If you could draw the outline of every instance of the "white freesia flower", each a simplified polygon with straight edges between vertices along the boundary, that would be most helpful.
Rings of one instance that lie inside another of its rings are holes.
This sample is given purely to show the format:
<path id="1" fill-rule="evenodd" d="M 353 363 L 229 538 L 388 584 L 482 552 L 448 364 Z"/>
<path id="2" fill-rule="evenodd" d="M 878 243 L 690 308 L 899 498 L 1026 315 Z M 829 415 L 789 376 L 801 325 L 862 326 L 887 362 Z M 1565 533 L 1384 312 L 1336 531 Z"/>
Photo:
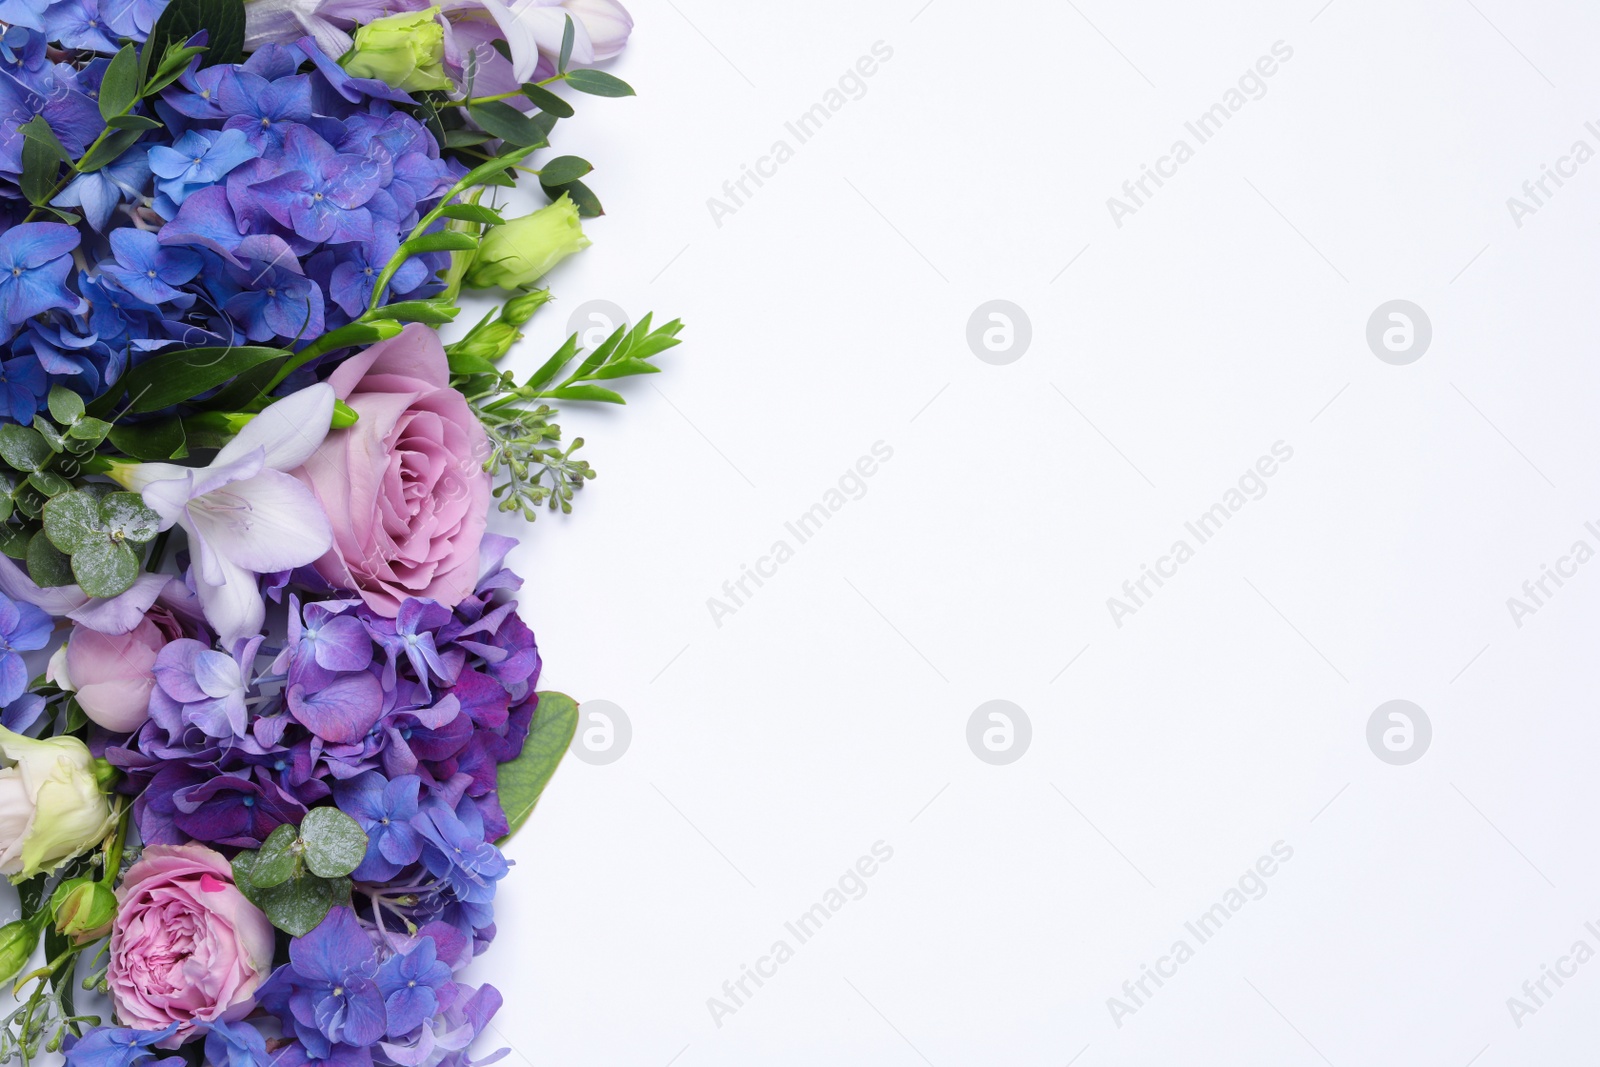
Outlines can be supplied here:
<path id="1" fill-rule="evenodd" d="M 335 402 L 333 387 L 321 382 L 275 402 L 244 426 L 207 467 L 195 468 L 160 462 L 118 465 L 110 474 L 124 486 L 141 494 L 147 506 L 162 516 L 163 530 L 177 524 L 187 534 L 194 559 L 192 576 L 207 620 L 226 646 L 259 632 L 266 615 L 256 576 L 310 564 L 329 550 L 333 539 L 326 516 L 311 491 L 290 474 L 315 452 L 328 432 Z"/>
<path id="2" fill-rule="evenodd" d="M 632 19 L 617 0 L 512 0 L 511 4 L 496 0 L 481 0 L 483 8 L 489 12 L 502 32 L 509 47 L 516 78 L 520 81 L 532 81 L 541 53 L 553 61 L 559 56 L 566 18 L 570 14 L 574 24 L 573 63 L 587 65 L 613 57 L 623 50 L 632 28 Z"/>

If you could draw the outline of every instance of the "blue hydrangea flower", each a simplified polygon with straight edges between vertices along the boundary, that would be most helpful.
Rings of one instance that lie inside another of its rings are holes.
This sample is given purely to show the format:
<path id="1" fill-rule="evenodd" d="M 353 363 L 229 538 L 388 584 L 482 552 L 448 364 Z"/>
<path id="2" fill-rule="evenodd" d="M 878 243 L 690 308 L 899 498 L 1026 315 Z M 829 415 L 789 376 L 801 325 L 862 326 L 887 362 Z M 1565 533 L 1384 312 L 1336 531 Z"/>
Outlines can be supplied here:
<path id="1" fill-rule="evenodd" d="M 0 417 L 25 424 L 30 423 L 48 394 L 50 382 L 38 360 L 31 356 L 20 356 L 0 362 Z"/>
<path id="2" fill-rule="evenodd" d="M 175 1022 L 160 1030 L 138 1030 L 106 1026 L 91 1030 L 64 1052 L 68 1067 L 135 1067 L 143 1061 L 160 1055 L 154 1046 L 176 1034 L 179 1024 Z"/>
<path id="3" fill-rule="evenodd" d="M 237 167 L 259 155 L 259 151 L 250 145 L 244 133 L 238 130 L 209 131 L 189 130 L 170 146 L 156 145 L 149 150 L 148 157 L 150 170 L 158 177 L 157 188 L 173 208 L 162 213 L 169 218 L 193 191 L 216 184 Z"/>
<path id="4" fill-rule="evenodd" d="M 450 966 L 438 960 L 436 945 L 431 937 L 418 938 L 406 951 L 390 957 L 379 969 L 377 983 L 385 1001 L 389 1037 L 400 1038 L 433 1020 L 440 1010 L 440 991 L 453 984 Z"/>
<path id="5" fill-rule="evenodd" d="M 49 7 L 44 14 L 44 31 L 47 37 L 68 47 L 111 54 L 117 52 L 117 45 L 113 38 L 117 36 L 101 15 L 98 0 L 60 0 Z M 113 6 L 126 6 L 128 0 L 114 0 Z"/>
<path id="6" fill-rule="evenodd" d="M 264 1038 L 254 1026 L 244 1021 L 228 1022 L 219 1019 L 206 1024 L 207 1034 L 204 1045 L 205 1062 L 214 1067 L 270 1067 L 272 1060 L 267 1052 Z"/>
<path id="7" fill-rule="evenodd" d="M 80 301 L 67 288 L 66 279 L 72 268 L 72 251 L 79 245 L 79 233 L 72 227 L 60 223 L 36 222 L 16 225 L 0 234 L 0 318 L 16 326 L 32 317 L 53 309 L 75 309 Z"/>
<path id="8" fill-rule="evenodd" d="M 150 170 L 144 153 L 130 150 L 112 164 L 98 170 L 78 176 L 50 202 L 56 207 L 80 207 L 88 224 L 99 232 L 103 233 L 115 210 L 121 203 L 133 201 L 142 195 L 150 177 Z"/>
<path id="9" fill-rule="evenodd" d="M 369 1047 L 388 1031 L 384 998 L 374 978 L 378 968 L 376 949 L 349 907 L 335 907 L 310 934 L 290 941 L 290 963 L 276 971 L 270 981 L 289 987 L 288 1006 L 295 1022 L 322 1035 L 329 1042 Z"/>
<path id="10" fill-rule="evenodd" d="M 111 232 L 110 243 L 116 262 L 100 264 L 102 274 L 110 276 L 126 291 L 137 299 L 150 304 L 171 303 L 180 308 L 186 308 L 194 302 L 195 297 L 178 288 L 195 278 L 202 269 L 201 255 L 194 251 L 180 247 L 163 247 L 155 232 L 125 227 Z"/>
<path id="11" fill-rule="evenodd" d="M 429 846 L 423 850 L 423 863 L 433 876 L 447 884 L 455 897 L 464 902 L 483 904 L 493 900 L 496 883 L 508 872 L 508 863 L 496 847 L 485 840 L 481 817 L 475 805 L 463 803 L 454 810 L 438 798 L 430 798 L 424 804 L 416 825 Z"/>
<path id="12" fill-rule="evenodd" d="M 226 301 L 225 309 L 251 341 L 265 341 L 277 338 L 307 338 L 319 336 L 324 328 L 324 297 L 315 282 L 290 268 L 290 263 L 271 264 L 253 269 L 230 268 L 230 276 L 240 291 Z"/>
<path id="13" fill-rule="evenodd" d="M 366 857 L 351 877 L 362 882 L 386 882 L 396 877 L 402 869 L 418 861 L 424 841 L 411 822 L 418 815 L 421 780 L 417 775 L 404 775 L 388 781 L 379 773 L 370 771 L 334 785 L 334 799 L 339 809 L 356 821 L 369 836 Z"/>

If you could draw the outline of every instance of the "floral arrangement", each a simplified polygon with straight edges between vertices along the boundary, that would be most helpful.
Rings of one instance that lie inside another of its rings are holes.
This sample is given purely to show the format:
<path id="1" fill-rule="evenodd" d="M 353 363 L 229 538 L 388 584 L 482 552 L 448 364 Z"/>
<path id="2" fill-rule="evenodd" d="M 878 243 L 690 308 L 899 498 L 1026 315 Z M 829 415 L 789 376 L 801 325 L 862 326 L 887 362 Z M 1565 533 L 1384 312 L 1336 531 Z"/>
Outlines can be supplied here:
<path id="1" fill-rule="evenodd" d="M 490 512 L 566 511 L 594 471 L 562 442 L 556 404 L 623 403 L 615 380 L 658 371 L 653 359 L 678 343 L 679 324 L 622 326 L 590 353 L 573 337 L 521 381 L 498 366 L 551 295 L 534 283 L 588 243 L 582 221 L 602 213 L 585 159 L 548 150 L 576 95 L 623 97 L 633 89 L 592 64 L 620 53 L 633 26 L 617 0 L 389 0 L 0 0 L 0 578 L 0 869 L 18 888 L 21 915 L 0 928 L 0 981 L 14 981 L 16 1007 L 0 1020 L 0 1062 L 62 1052 L 70 1067 L 135 1067 L 156 1060 L 235 1067 L 465 1067 L 501 998 L 459 976 L 494 938 L 494 897 L 510 866 L 498 846 L 527 819 L 572 737 L 577 709 L 565 695 L 538 691 L 541 655 L 513 597 L 521 582 L 504 564 L 515 539 L 488 532 Z M 456 319 L 466 289 L 501 291 L 495 309 L 448 344 L 436 329 Z M 536 183 L 549 205 L 517 218 L 496 207 L 502 188 Z"/>

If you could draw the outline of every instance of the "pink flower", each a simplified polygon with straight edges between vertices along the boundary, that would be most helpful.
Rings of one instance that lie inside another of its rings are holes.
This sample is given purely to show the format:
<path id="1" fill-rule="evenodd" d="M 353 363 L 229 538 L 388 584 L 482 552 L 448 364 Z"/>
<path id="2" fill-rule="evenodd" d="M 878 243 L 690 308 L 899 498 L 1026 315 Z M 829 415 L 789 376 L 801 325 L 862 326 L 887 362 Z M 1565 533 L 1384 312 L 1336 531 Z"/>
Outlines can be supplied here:
<path id="1" fill-rule="evenodd" d="M 337 395 L 360 415 L 353 427 L 331 432 L 297 474 L 317 496 L 333 530 L 333 546 L 314 566 L 331 585 L 359 593 L 374 612 L 393 618 L 406 597 L 427 597 L 452 608 L 474 588 L 490 502 L 491 479 L 482 466 L 488 454 L 487 434 L 461 394 L 450 386 L 447 359 L 439 337 L 428 325 L 410 324 L 402 333 L 344 361 L 327 380 Z"/>
<path id="2" fill-rule="evenodd" d="M 238 1020 L 254 1009 L 254 993 L 273 968 L 274 932 L 267 918 L 234 886 L 229 861 L 215 851 L 196 844 L 149 846 L 127 873 L 117 892 L 119 904 L 111 938 L 108 980 L 117 1016 L 125 1026 L 152 1031 L 176 1022 L 184 1025 L 163 1044 L 173 1048 L 190 1034 L 194 1021 Z"/>
<path id="3" fill-rule="evenodd" d="M 154 605 L 130 632 L 123 634 L 106 634 L 77 622 L 68 641 L 50 663 L 49 677 L 61 687 L 73 692 L 88 718 L 108 730 L 121 734 L 137 730 L 147 718 L 149 697 L 154 682 L 153 667 L 158 652 L 172 640 L 184 635 L 169 610 Z"/>

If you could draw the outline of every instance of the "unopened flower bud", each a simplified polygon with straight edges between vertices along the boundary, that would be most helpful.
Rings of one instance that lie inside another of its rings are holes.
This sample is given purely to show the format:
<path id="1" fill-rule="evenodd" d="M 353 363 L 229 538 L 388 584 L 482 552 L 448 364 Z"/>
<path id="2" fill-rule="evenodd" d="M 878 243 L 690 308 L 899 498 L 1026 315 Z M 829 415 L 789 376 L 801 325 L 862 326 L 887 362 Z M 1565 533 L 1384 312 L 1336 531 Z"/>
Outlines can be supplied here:
<path id="1" fill-rule="evenodd" d="M 548 289 L 541 289 L 516 296 L 507 301 L 500 313 L 500 321 L 508 323 L 516 328 L 527 323 L 538 308 L 549 301 L 551 297 Z"/>
<path id="2" fill-rule="evenodd" d="M 7 981 L 17 975 L 27 963 L 37 944 L 40 930 L 31 920 L 18 920 L 0 927 L 0 982 Z"/>
<path id="3" fill-rule="evenodd" d="M 354 77 L 377 79 L 405 92 L 450 89 L 452 84 L 443 69 L 444 47 L 443 27 L 439 20 L 440 7 L 434 6 L 421 11 L 409 12 L 376 19 L 356 29 L 353 47 L 340 61 L 345 70 Z"/>
<path id="4" fill-rule="evenodd" d="M 55 930 L 80 945 L 96 940 L 108 933 L 117 910 L 117 902 L 114 892 L 104 883 L 87 879 L 77 879 L 62 886 L 66 893 L 58 891 L 54 898 Z"/>
<path id="5" fill-rule="evenodd" d="M 561 198 L 541 210 L 490 228 L 482 239 L 464 280 L 467 287 L 516 289 L 536 281 L 569 255 L 588 247 L 591 243 L 582 230 L 577 207 L 564 193 Z"/>

